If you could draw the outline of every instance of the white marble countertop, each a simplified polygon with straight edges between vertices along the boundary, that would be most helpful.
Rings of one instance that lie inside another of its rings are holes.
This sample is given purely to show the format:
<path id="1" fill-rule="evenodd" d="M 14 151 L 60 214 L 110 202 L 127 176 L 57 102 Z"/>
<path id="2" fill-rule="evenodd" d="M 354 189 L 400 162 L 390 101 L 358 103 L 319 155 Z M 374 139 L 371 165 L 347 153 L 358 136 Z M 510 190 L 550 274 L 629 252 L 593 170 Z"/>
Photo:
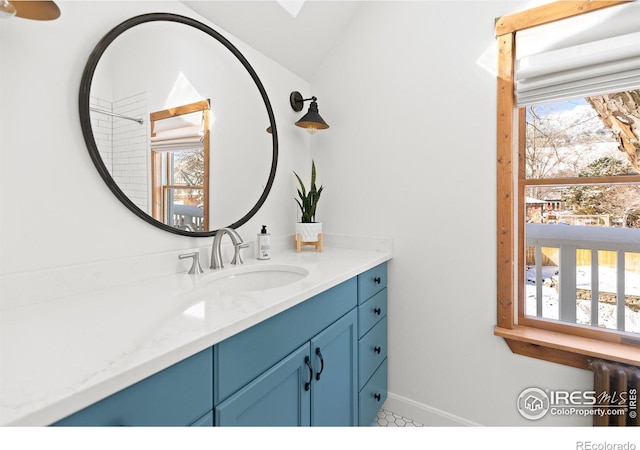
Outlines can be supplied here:
<path id="1" fill-rule="evenodd" d="M 390 252 L 326 247 L 322 253 L 306 250 L 296 254 L 293 250 L 280 251 L 268 262 L 246 257 L 245 265 L 262 264 L 282 264 L 299 266 L 309 271 L 309 275 L 301 280 L 279 288 L 225 296 L 202 288 L 203 280 L 213 272 L 207 269 L 203 275 L 171 274 L 99 289 L 86 293 L 72 293 L 46 301 L 27 304 L 0 311 L 0 426 L 46 426 L 64 417 L 184 359 L 391 258 Z"/>

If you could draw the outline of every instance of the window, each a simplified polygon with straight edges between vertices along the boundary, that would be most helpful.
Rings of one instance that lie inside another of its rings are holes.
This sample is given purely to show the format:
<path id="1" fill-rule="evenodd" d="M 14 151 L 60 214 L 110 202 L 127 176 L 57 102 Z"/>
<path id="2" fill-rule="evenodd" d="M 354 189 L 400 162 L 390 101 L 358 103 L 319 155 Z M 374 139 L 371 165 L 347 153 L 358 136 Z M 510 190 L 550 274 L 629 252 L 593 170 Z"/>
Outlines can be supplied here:
<path id="1" fill-rule="evenodd" d="M 518 219 L 524 223 L 524 290 L 519 307 L 519 324 L 542 319 L 589 326 L 598 330 L 616 330 L 640 337 L 640 208 L 640 179 L 635 159 L 620 150 L 620 137 L 610 128 L 612 120 L 627 121 L 617 105 L 628 99 L 640 98 L 640 90 L 564 100 L 525 107 L 525 136 L 523 154 L 523 171 L 518 182 L 524 190 L 524 214 Z M 609 117 L 616 112 L 619 117 Z"/>
<path id="2" fill-rule="evenodd" d="M 640 292 L 635 293 L 636 276 L 640 277 L 640 177 L 634 151 L 639 147 L 626 148 L 620 133 L 621 125 L 610 123 L 617 118 L 603 113 L 602 99 L 636 96 L 640 100 L 640 82 L 625 77 L 619 90 L 601 90 L 602 68 L 618 63 L 598 60 L 586 69 L 563 66 L 568 58 L 564 55 L 549 64 L 552 53 L 519 60 L 518 70 L 531 70 L 531 79 L 514 72 L 516 32 L 625 2 L 558 2 L 499 19 L 496 24 L 499 46 L 498 101 L 497 232 L 498 314 L 495 334 L 504 337 L 513 352 L 586 369 L 588 360 L 595 356 L 640 365 L 640 321 L 635 302 L 640 300 Z M 592 78 L 566 81 L 566 75 L 577 72 L 593 74 Z M 585 53 L 591 57 L 599 52 L 590 48 Z M 617 65 L 613 73 L 623 73 Z M 609 47 L 603 54 L 612 55 Z"/>

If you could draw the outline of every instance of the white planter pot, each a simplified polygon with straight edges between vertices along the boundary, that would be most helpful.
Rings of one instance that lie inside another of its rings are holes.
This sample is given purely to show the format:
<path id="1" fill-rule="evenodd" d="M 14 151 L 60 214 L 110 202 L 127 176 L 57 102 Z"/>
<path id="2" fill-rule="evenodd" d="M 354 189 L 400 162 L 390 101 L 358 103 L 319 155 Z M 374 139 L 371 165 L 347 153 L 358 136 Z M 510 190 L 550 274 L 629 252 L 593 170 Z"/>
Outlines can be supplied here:
<path id="1" fill-rule="evenodd" d="M 318 235 L 322 233 L 322 222 L 307 223 L 303 223 L 299 222 L 296 225 L 296 235 L 300 234 L 302 242 L 314 242 L 318 241 Z"/>

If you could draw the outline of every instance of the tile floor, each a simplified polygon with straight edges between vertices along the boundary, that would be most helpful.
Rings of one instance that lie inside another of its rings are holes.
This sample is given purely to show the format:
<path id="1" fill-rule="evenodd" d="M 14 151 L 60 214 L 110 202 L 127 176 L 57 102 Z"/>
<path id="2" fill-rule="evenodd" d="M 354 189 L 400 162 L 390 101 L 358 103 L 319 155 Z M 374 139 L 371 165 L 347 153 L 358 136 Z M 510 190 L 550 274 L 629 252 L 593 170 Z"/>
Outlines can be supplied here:
<path id="1" fill-rule="evenodd" d="M 372 424 L 372 426 L 383 427 L 423 427 L 423 425 L 389 411 L 382 409 L 377 413 L 377 419 Z"/>

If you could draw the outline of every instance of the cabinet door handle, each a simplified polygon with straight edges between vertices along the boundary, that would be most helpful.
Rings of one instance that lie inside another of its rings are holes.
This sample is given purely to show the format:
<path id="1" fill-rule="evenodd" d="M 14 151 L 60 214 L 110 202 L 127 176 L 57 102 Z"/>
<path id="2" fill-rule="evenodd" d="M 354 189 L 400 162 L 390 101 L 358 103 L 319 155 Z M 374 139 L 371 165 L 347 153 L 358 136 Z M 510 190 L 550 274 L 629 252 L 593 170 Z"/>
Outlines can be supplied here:
<path id="1" fill-rule="evenodd" d="M 381 278 L 379 277 L 375 277 L 373 281 L 374 281 L 375 284 L 380 284 L 381 282 Z"/>
<path id="2" fill-rule="evenodd" d="M 380 354 L 381 352 L 381 347 L 379 346 L 375 346 L 377 347 L 373 347 L 375 348 L 373 349 L 376 354 Z"/>
<path id="3" fill-rule="evenodd" d="M 374 397 L 379 403 L 381 399 L 381 394 L 377 393 L 375 395 L 374 393 Z"/>
<path id="4" fill-rule="evenodd" d="M 377 316 L 381 315 L 381 308 L 378 307 L 374 309 L 374 314 L 379 315 Z"/>
<path id="5" fill-rule="evenodd" d="M 318 348 L 320 347 L 316 348 L 316 354 L 320 359 L 321 366 L 320 371 L 319 370 L 316 374 L 316 380 L 320 380 L 321 373 L 323 372 L 324 368 L 324 361 L 320 348 Z"/>
<path id="6" fill-rule="evenodd" d="M 311 364 L 311 362 L 309 356 L 305 356 L 305 361 L 304 361 L 307 366 L 309 370 L 309 381 L 305 383 L 304 387 L 305 391 L 309 391 L 310 390 L 311 382 L 313 379 L 313 370 Z"/>

